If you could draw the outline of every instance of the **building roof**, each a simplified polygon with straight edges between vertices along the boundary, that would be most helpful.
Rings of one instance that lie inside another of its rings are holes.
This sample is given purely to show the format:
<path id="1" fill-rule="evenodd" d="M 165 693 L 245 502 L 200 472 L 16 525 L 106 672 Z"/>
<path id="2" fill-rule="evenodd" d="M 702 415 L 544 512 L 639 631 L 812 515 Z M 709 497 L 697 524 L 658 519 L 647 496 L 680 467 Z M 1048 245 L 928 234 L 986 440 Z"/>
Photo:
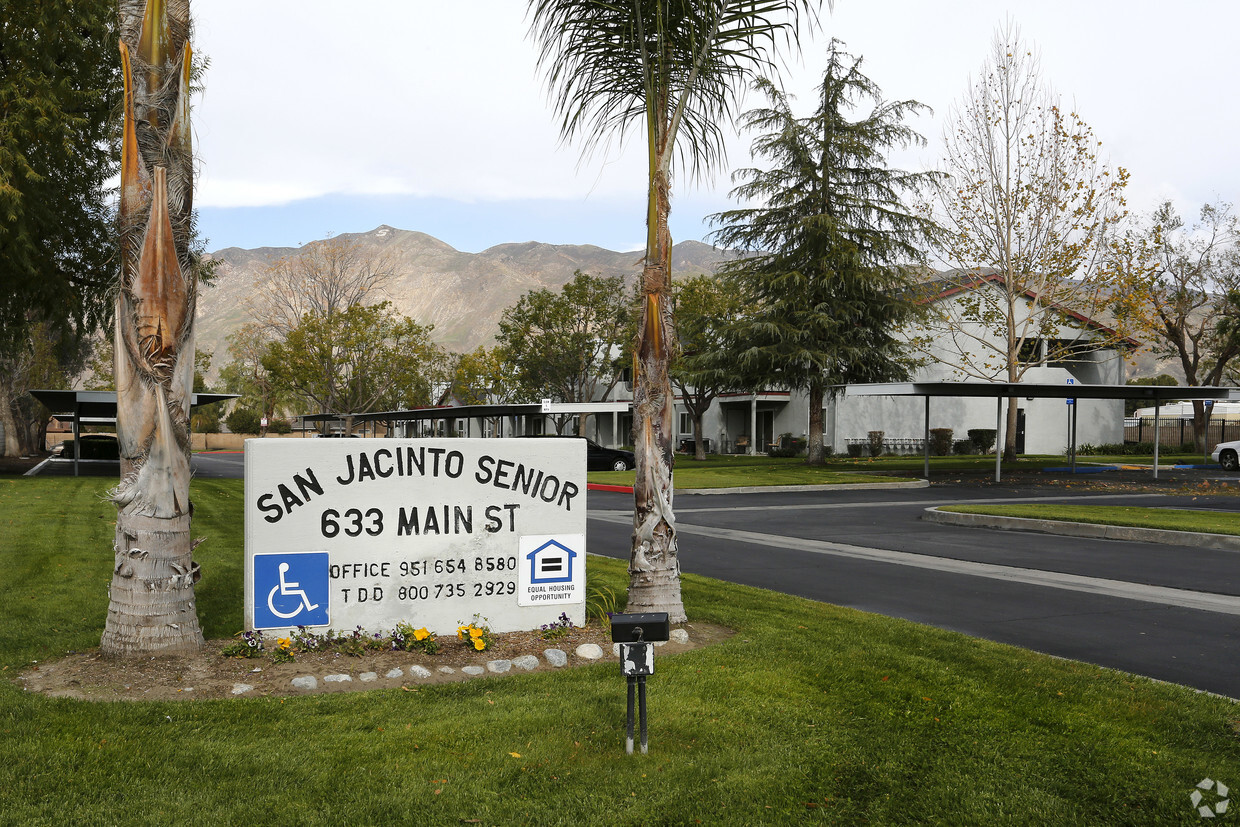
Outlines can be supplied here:
<path id="1" fill-rule="evenodd" d="M 987 284 L 1002 285 L 1004 276 L 990 268 L 974 270 L 951 270 L 937 278 L 918 283 L 910 290 L 910 298 L 917 303 L 924 304 L 942 300 L 966 291 L 976 289 Z M 1086 328 L 1114 338 L 1118 345 L 1132 349 L 1140 348 L 1141 343 L 1130 337 L 1122 336 L 1113 328 L 1057 302 L 1047 301 L 1046 305 L 1082 324 Z M 1023 295 L 1033 301 L 1040 301 L 1036 291 L 1024 290 Z"/>
<path id="2" fill-rule="evenodd" d="M 1144 399 L 1159 403 L 1170 400 L 1202 399 L 1240 401 L 1240 387 L 1077 384 L 1018 383 L 1004 382 L 916 382 L 860 384 L 844 386 L 847 397 L 871 396 L 998 397 L 1108 399 Z"/>
<path id="3" fill-rule="evenodd" d="M 76 415 L 80 420 L 88 418 L 107 419 L 115 422 L 117 408 L 116 391 L 85 391 L 46 389 L 37 389 L 28 391 L 33 396 L 55 415 Z M 191 393 L 191 407 L 194 408 L 238 398 L 238 394 Z"/>

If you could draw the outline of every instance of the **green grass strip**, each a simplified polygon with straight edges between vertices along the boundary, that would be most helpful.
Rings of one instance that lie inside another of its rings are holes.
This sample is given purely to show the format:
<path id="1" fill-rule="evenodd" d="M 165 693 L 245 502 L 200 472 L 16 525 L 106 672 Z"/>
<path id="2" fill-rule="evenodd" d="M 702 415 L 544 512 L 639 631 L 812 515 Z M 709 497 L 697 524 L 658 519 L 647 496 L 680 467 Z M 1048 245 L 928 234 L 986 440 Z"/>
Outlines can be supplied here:
<path id="1" fill-rule="evenodd" d="M 684 598 L 691 619 L 727 625 L 737 633 L 721 644 L 673 657 L 658 657 L 649 686 L 651 754 L 624 755 L 624 682 L 615 663 L 418 688 L 298 697 L 183 702 L 93 703 L 29 695 L 8 679 L 24 667 L 97 644 L 106 610 L 113 513 L 100 480 L 2 478 L 0 487 L 0 822 L 8 824 L 244 824 L 248 825 L 429 824 L 641 825 L 652 824 L 1148 824 L 1197 823 L 1188 795 L 1204 776 L 1240 785 L 1240 704 L 1186 689 L 906 622 L 695 576 L 683 577 Z M 201 621 L 210 636 L 228 636 L 242 625 L 242 482 L 195 480 L 195 533 L 209 537 L 196 553 L 205 573 L 197 588 Z M 589 583 L 623 592 L 628 578 L 622 561 L 590 558 Z M 685 537 L 684 554 L 701 553 Z"/>
<path id="2" fill-rule="evenodd" d="M 740 455 L 709 455 L 701 462 L 690 456 L 677 455 L 675 463 L 673 482 L 677 489 L 700 489 L 763 486 L 894 482 L 922 478 L 926 459 L 920 455 L 905 455 L 870 457 L 833 456 L 821 467 L 808 467 L 803 458 L 780 458 Z M 994 469 L 994 454 L 930 457 L 931 478 L 955 473 L 988 474 Z M 1066 467 L 1070 462 L 1065 456 L 1045 455 L 1025 455 L 1015 460 L 1002 463 L 1002 472 L 1039 472 L 1047 468 Z M 1119 457 L 1083 457 L 1078 457 L 1077 466 L 1104 465 L 1152 465 L 1152 457 L 1129 456 Z M 588 476 L 590 482 L 629 485 L 633 482 L 633 472 L 592 472 Z M 1160 465 L 1200 462 L 1200 457 L 1174 455 L 1160 457 Z"/>
<path id="3" fill-rule="evenodd" d="M 1126 506 L 1036 504 L 1013 504 L 1009 505 L 958 505 L 941 507 L 944 511 L 1049 520 L 1060 520 L 1073 522 L 1221 534 L 1240 535 L 1240 513 L 1199 510 L 1155 508 Z"/>
<path id="4" fill-rule="evenodd" d="M 886 483 L 910 481 L 913 477 L 893 476 L 872 472 L 890 470 L 884 467 L 841 467 L 835 464 L 813 467 L 806 465 L 803 459 L 712 455 L 702 462 L 689 457 L 677 456 L 672 480 L 676 489 L 707 489 L 801 485 L 829 485 L 871 483 Z M 621 472 L 593 472 L 588 475 L 589 482 L 624 485 L 632 485 L 634 477 L 633 471 Z"/>

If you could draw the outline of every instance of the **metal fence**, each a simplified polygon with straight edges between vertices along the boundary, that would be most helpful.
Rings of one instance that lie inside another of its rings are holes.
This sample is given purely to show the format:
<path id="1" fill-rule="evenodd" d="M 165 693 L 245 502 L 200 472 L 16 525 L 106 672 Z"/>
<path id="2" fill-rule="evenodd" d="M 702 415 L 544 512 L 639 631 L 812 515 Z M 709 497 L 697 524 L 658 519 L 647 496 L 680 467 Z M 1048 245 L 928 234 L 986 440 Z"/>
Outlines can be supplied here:
<path id="1" fill-rule="evenodd" d="M 1159 419 L 1159 444 L 1165 446 L 1177 446 L 1194 441 L 1193 423 L 1191 419 Z M 1211 420 L 1208 426 L 1207 450 L 1211 450 L 1220 442 L 1240 440 L 1240 420 Z M 1125 443 L 1153 442 L 1155 433 L 1154 421 L 1152 417 L 1125 419 L 1124 438 Z"/>

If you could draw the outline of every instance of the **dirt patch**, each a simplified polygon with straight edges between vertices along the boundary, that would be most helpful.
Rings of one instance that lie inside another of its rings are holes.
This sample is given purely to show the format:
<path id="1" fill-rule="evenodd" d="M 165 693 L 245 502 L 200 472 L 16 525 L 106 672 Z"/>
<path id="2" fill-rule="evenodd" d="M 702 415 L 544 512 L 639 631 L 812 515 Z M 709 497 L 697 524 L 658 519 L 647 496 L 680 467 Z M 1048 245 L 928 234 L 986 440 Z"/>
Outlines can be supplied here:
<path id="1" fill-rule="evenodd" d="M 269 657 L 227 658 L 218 653 L 230 640 L 213 640 L 198 654 L 187 656 L 161 656 L 137 658 L 109 658 L 96 651 L 70 654 L 60 660 L 38 663 L 16 678 L 27 691 L 86 700 L 111 701 L 216 699 L 229 697 L 288 696 L 402 687 L 411 691 L 419 686 L 471 679 L 464 667 L 481 667 L 482 675 L 517 674 L 528 671 L 548 671 L 599 662 L 575 655 L 578 645 L 596 643 L 605 652 L 602 661 L 616 663 L 608 630 L 594 622 L 553 640 L 543 640 L 537 632 L 519 632 L 495 635 L 493 647 L 478 653 L 445 636 L 441 648 L 436 655 L 395 651 L 369 652 L 357 657 L 334 653 L 299 653 L 293 663 L 273 663 Z M 688 643 L 669 642 L 655 650 L 659 658 L 711 645 L 732 636 L 733 630 L 711 624 L 689 623 L 679 627 L 688 633 Z M 539 661 L 533 670 L 514 665 L 504 674 L 488 670 L 488 662 L 509 661 L 532 655 Z M 554 667 L 543 652 L 555 648 L 567 654 L 567 667 Z M 315 689 L 299 689 L 292 684 L 294 678 L 314 676 Z M 324 680 L 328 676 L 348 675 L 350 680 Z M 431 673 L 419 678 L 417 665 Z"/>
<path id="2" fill-rule="evenodd" d="M 0 457 L 0 475 L 22 475 L 46 459 L 45 455 L 30 457 Z"/>

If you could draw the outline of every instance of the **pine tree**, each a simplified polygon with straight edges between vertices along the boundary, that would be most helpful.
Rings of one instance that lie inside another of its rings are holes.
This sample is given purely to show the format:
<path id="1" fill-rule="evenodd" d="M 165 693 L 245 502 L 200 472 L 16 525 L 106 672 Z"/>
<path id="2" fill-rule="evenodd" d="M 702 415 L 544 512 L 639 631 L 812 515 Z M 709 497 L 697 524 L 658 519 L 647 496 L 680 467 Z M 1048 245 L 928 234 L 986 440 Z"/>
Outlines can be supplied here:
<path id="1" fill-rule="evenodd" d="M 744 181 L 731 195 L 760 205 L 713 215 L 716 244 L 748 253 L 726 265 L 725 273 L 749 310 L 734 323 L 730 335 L 740 372 L 749 386 L 777 385 L 808 390 L 810 400 L 809 463 L 822 463 L 822 403 L 827 387 L 854 382 L 894 381 L 907 376 L 908 363 L 895 333 L 915 307 L 902 293 L 907 286 L 905 265 L 922 259 L 920 243 L 933 234 L 933 224 L 901 203 L 901 196 L 927 182 L 927 174 L 888 169 L 884 153 L 890 148 L 925 143 L 922 137 L 902 120 L 926 108 L 915 101 L 883 102 L 880 89 L 860 71 L 861 59 L 850 56 L 833 39 L 814 114 L 797 119 L 785 95 L 769 80 L 759 78 L 754 88 L 768 97 L 771 106 L 747 112 L 742 121 L 745 128 L 762 131 L 751 148 L 755 157 L 770 159 L 773 168 L 739 170 L 734 177 Z M 865 99 L 874 107 L 864 118 L 849 120 L 849 112 Z"/>

